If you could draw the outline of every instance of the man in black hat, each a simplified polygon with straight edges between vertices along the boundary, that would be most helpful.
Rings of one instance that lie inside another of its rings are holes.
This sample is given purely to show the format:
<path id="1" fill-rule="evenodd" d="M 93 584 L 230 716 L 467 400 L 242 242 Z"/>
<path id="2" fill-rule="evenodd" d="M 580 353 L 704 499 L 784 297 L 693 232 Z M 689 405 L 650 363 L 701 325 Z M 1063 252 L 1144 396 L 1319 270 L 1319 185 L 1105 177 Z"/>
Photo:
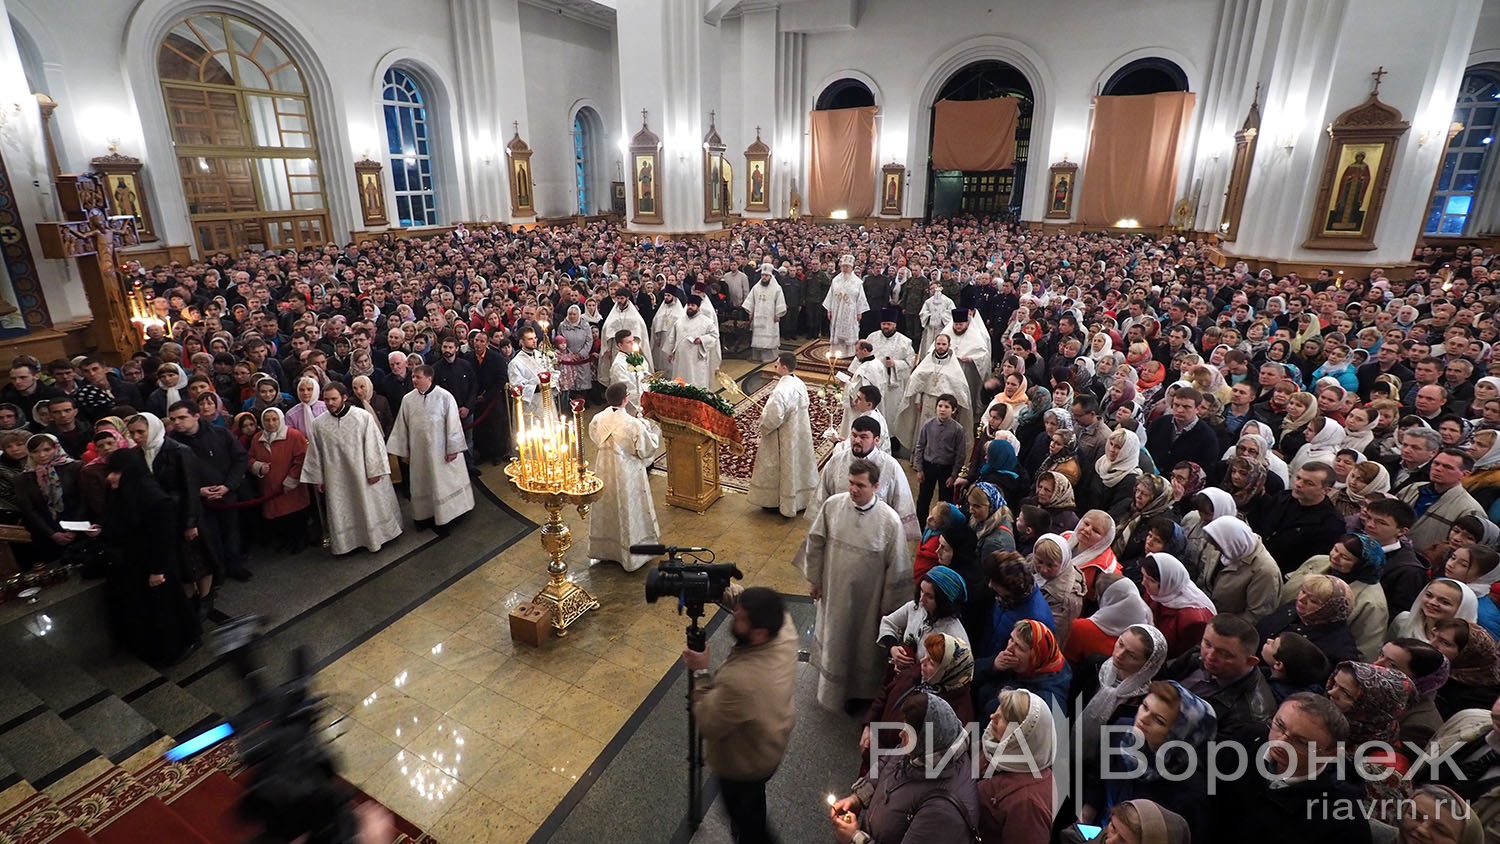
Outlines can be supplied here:
<path id="1" fill-rule="evenodd" d="M 670 379 L 675 377 L 670 359 L 676 344 L 676 333 L 677 325 L 685 315 L 683 304 L 683 292 L 677 285 L 667 284 L 664 288 L 661 303 L 652 319 L 650 340 L 653 360 L 657 367 L 663 371 L 663 377 Z"/>
<path id="2" fill-rule="evenodd" d="M 702 296 L 694 294 L 687 296 L 685 312 L 677 324 L 672 352 L 668 362 L 675 376 L 690 385 L 712 390 L 721 361 L 720 331 L 716 312 L 711 308 L 704 308 Z"/>

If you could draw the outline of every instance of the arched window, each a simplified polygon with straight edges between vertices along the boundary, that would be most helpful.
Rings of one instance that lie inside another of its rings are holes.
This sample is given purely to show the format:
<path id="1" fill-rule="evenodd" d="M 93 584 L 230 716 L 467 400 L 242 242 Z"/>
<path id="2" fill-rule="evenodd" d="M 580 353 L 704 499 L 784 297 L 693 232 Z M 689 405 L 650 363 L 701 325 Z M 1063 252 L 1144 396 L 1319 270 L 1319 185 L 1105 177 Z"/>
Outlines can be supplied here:
<path id="1" fill-rule="evenodd" d="M 311 103 L 306 83 L 290 53 L 272 36 L 253 23 L 227 15 L 199 13 L 183 20 L 170 29 L 159 47 L 157 68 L 173 139 L 174 152 L 195 237 L 201 253 L 325 244 L 330 240 L 330 226 Z"/>
<path id="2" fill-rule="evenodd" d="M 864 82 L 851 78 L 841 78 L 828 85 L 819 95 L 815 104 L 815 110 L 831 110 L 875 106 L 874 94 Z"/>
<path id="3" fill-rule="evenodd" d="M 1423 228 L 1424 234 L 1459 236 L 1466 234 L 1481 177 L 1494 136 L 1500 103 L 1500 73 L 1489 69 L 1475 69 L 1465 75 L 1455 107 L 1453 121 L 1464 124 L 1464 130 L 1454 137 L 1446 152 Z"/>
<path id="4" fill-rule="evenodd" d="M 582 109 L 575 117 L 572 130 L 576 194 L 578 214 L 587 216 L 590 212 L 589 197 L 590 164 L 589 158 L 590 140 L 587 123 Z"/>
<path id="5" fill-rule="evenodd" d="M 1102 94 L 1109 96 L 1143 95 L 1170 92 L 1185 92 L 1189 90 L 1187 75 L 1175 62 L 1159 57 L 1149 57 L 1130 62 L 1115 72 L 1104 85 Z"/>
<path id="6" fill-rule="evenodd" d="M 408 73 L 394 67 L 385 72 L 382 99 L 390 167 L 395 193 L 396 218 L 403 227 L 431 226 L 438 224 L 437 197 L 434 187 L 427 108 L 421 91 L 416 82 Z"/>
<path id="7" fill-rule="evenodd" d="M 939 171 L 931 168 L 930 153 L 936 120 L 929 120 L 929 154 L 927 204 L 927 219 L 961 213 L 988 214 L 1019 214 L 1025 187 L 1034 102 L 1031 84 L 1020 70 L 1003 61 L 985 60 L 969 64 L 952 75 L 940 90 L 932 106 L 943 100 L 972 101 L 1011 97 L 1018 100 L 1015 159 L 1010 169 L 1001 171 Z"/>

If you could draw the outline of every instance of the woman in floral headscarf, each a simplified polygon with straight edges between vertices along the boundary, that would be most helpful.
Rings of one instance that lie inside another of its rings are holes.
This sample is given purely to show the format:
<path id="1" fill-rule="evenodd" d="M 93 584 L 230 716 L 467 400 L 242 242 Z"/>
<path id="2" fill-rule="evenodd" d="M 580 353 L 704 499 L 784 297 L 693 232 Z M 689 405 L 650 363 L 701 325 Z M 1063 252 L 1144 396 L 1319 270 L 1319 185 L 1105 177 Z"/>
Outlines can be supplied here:
<path id="1" fill-rule="evenodd" d="M 1190 828 L 1191 841 L 1205 840 L 1208 824 L 1207 767 L 1202 760 L 1208 744 L 1217 732 L 1217 719 L 1211 704 L 1175 681 L 1153 681 L 1135 717 L 1134 730 L 1116 735 L 1104 763 L 1104 771 L 1115 775 L 1104 778 L 1102 792 L 1086 788 L 1080 815 L 1085 821 L 1106 827 L 1111 810 L 1126 802 L 1148 800 L 1185 818 Z M 1139 742 L 1145 745 L 1133 754 L 1126 748 L 1135 748 Z"/>
<path id="2" fill-rule="evenodd" d="M 860 777 L 868 773 L 871 724 L 901 721 L 902 704 L 914 694 L 931 693 L 940 697 L 952 707 L 955 715 L 966 724 L 974 720 L 973 700 L 971 688 L 976 660 L 968 642 L 949 633 L 931 632 L 922 638 L 922 656 L 894 673 L 876 696 L 863 719 L 860 743 L 861 758 Z"/>
<path id="3" fill-rule="evenodd" d="M 1128 517 L 1122 522 L 1113 546 L 1115 555 L 1127 577 L 1140 584 L 1139 568 L 1141 561 L 1147 553 L 1145 549 L 1148 522 L 1160 515 L 1170 514 L 1173 503 L 1173 490 L 1170 480 L 1159 475 L 1142 475 L 1133 492 L 1132 506 Z"/>
<path id="4" fill-rule="evenodd" d="M 1316 574 L 1305 577 L 1300 584 L 1296 598 L 1284 604 L 1256 626 L 1264 640 L 1289 632 L 1300 633 L 1319 648 L 1331 661 L 1358 660 L 1362 655 L 1348 622 L 1353 606 L 1353 595 L 1348 583 L 1327 574 Z"/>
<path id="5" fill-rule="evenodd" d="M 1377 541 L 1365 534 L 1347 534 L 1335 542 L 1328 554 L 1313 556 L 1289 575 L 1280 592 L 1280 602 L 1295 602 L 1304 579 L 1313 575 L 1329 575 L 1347 584 L 1350 588 L 1351 609 L 1347 619 L 1360 656 L 1370 660 L 1379 655 L 1382 643 L 1386 641 L 1390 614 L 1384 590 L 1380 583 L 1385 563 L 1385 553 Z"/>
<path id="6" fill-rule="evenodd" d="M 1282 421 L 1275 448 L 1284 459 L 1292 459 L 1310 439 L 1309 425 L 1319 414 L 1317 400 L 1313 393 L 1299 392 L 1292 395 L 1288 402 L 1288 410 Z"/>
<path id="7" fill-rule="evenodd" d="M 994 667 L 1000 674 L 1002 688 L 1022 688 L 1041 696 L 1050 706 L 1066 711 L 1072 671 L 1063 656 L 1052 630 L 1045 624 L 1033 619 L 1021 619 L 1012 628 L 1009 643 L 994 660 Z M 999 703 L 993 694 L 981 699 L 984 718 L 992 715 Z"/>
<path id="8" fill-rule="evenodd" d="M 1366 501 L 1376 497 L 1382 497 L 1391 490 L 1391 479 L 1388 470 L 1381 464 L 1372 459 L 1358 464 L 1351 470 L 1344 484 L 1338 487 L 1329 495 L 1329 499 L 1346 520 L 1357 520 L 1361 509 Z"/>
<path id="9" fill-rule="evenodd" d="M 1455 618 L 1437 622 L 1431 643 L 1451 661 L 1450 678 L 1436 694 L 1435 703 L 1441 716 L 1446 720 L 1465 709 L 1486 708 L 1486 700 L 1492 705 L 1500 691 L 1500 646 L 1490 634 L 1481 627 L 1469 620 Z"/>
<path id="10" fill-rule="evenodd" d="M 1390 808 L 1382 805 L 1386 800 L 1397 799 L 1409 794 L 1410 786 L 1402 777 L 1410 765 L 1408 758 L 1400 752 L 1399 720 L 1408 708 L 1415 691 L 1412 681 L 1398 670 L 1356 661 L 1342 661 L 1327 682 L 1328 699 L 1346 716 L 1350 729 L 1345 757 L 1361 769 L 1348 777 L 1364 774 L 1366 797 L 1370 799 L 1375 810 L 1372 816 L 1389 821 Z M 1384 750 L 1368 746 L 1377 741 L 1392 749 Z"/>
<path id="11" fill-rule="evenodd" d="M 982 481 L 973 485 L 967 493 L 969 526 L 974 531 L 978 542 L 977 557 L 981 564 L 995 551 L 1016 551 L 1014 536 L 1014 517 L 1001 490 L 993 484 Z"/>
<path id="12" fill-rule="evenodd" d="M 1064 474 L 1054 471 L 1043 471 L 1037 478 L 1035 486 L 1036 492 L 1032 503 L 1047 511 L 1051 517 L 1051 526 L 1054 532 L 1065 533 L 1075 529 L 1079 519 L 1073 486 Z"/>
<path id="13" fill-rule="evenodd" d="M 1241 457 L 1233 457 L 1227 462 L 1224 480 L 1224 487 L 1233 497 L 1238 512 L 1242 514 L 1261 506 L 1266 497 L 1267 470 L 1263 464 Z"/>
<path id="14" fill-rule="evenodd" d="M 1193 511 L 1192 498 L 1207 486 L 1207 474 L 1201 465 L 1191 461 L 1182 461 L 1171 468 L 1170 481 L 1172 487 L 1174 515 L 1179 521 L 1189 513 Z"/>

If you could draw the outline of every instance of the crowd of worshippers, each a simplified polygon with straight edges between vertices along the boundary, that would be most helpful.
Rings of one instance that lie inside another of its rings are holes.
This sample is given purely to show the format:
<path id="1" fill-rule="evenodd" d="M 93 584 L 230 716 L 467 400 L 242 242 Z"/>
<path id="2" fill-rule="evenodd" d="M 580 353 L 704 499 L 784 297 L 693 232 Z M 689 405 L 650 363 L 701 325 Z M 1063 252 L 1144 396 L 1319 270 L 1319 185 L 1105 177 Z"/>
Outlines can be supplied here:
<path id="1" fill-rule="evenodd" d="M 994 257 L 951 295 L 919 264 L 911 279 L 932 289 L 916 324 L 888 309 L 870 335 L 846 334 L 856 351 L 846 386 L 847 440 L 835 448 L 807 514 L 813 524 L 795 560 L 818 606 L 812 655 L 821 706 L 861 718 L 861 779 L 831 813 L 837 841 L 1087 838 L 1074 823 L 1103 827 L 1106 842 L 1496 841 L 1500 831 L 1500 355 L 1492 355 L 1499 299 L 1482 251 L 1426 256 L 1408 280 L 1321 272 L 1314 278 L 1200 265 L 1190 243 L 1043 237 L 1002 230 L 969 240 Z M 1050 773 L 1063 725 L 1053 711 L 1082 723 L 1071 767 L 1083 786 L 1054 814 Z M 903 722 L 923 737 L 871 780 L 872 746 L 890 749 Z M 894 334 L 909 346 L 906 365 L 873 348 Z M 966 725 L 982 736 L 977 761 L 961 751 Z M 892 452 L 910 455 L 917 498 Z M 1253 764 L 1232 773 L 1235 746 Z"/>

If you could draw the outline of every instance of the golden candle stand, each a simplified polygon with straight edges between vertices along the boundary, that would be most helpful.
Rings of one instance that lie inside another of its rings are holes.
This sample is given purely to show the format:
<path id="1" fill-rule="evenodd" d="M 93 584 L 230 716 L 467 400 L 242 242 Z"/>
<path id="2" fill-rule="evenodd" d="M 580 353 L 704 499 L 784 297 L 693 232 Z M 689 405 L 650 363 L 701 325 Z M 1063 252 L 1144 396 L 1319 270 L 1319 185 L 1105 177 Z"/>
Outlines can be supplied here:
<path id="1" fill-rule="evenodd" d="M 518 457 L 505 466 L 505 475 L 524 500 L 542 505 L 549 515 L 540 532 L 540 541 L 549 558 L 549 583 L 533 598 L 533 604 L 545 608 L 552 616 L 552 627 L 558 636 L 565 636 L 569 626 L 590 610 L 600 608 L 600 602 L 585 589 L 568 578 L 568 566 L 564 558 L 572 543 L 571 530 L 561 517 L 563 508 L 574 505 L 581 517 L 587 517 L 592 504 L 604 490 L 603 481 L 589 469 L 583 457 L 581 441 L 581 417 L 585 402 L 580 399 L 571 401 L 572 419 L 566 419 L 558 412 L 553 397 L 550 373 L 539 373 L 539 397 L 536 414 L 526 411 L 522 385 L 512 385 Z"/>

